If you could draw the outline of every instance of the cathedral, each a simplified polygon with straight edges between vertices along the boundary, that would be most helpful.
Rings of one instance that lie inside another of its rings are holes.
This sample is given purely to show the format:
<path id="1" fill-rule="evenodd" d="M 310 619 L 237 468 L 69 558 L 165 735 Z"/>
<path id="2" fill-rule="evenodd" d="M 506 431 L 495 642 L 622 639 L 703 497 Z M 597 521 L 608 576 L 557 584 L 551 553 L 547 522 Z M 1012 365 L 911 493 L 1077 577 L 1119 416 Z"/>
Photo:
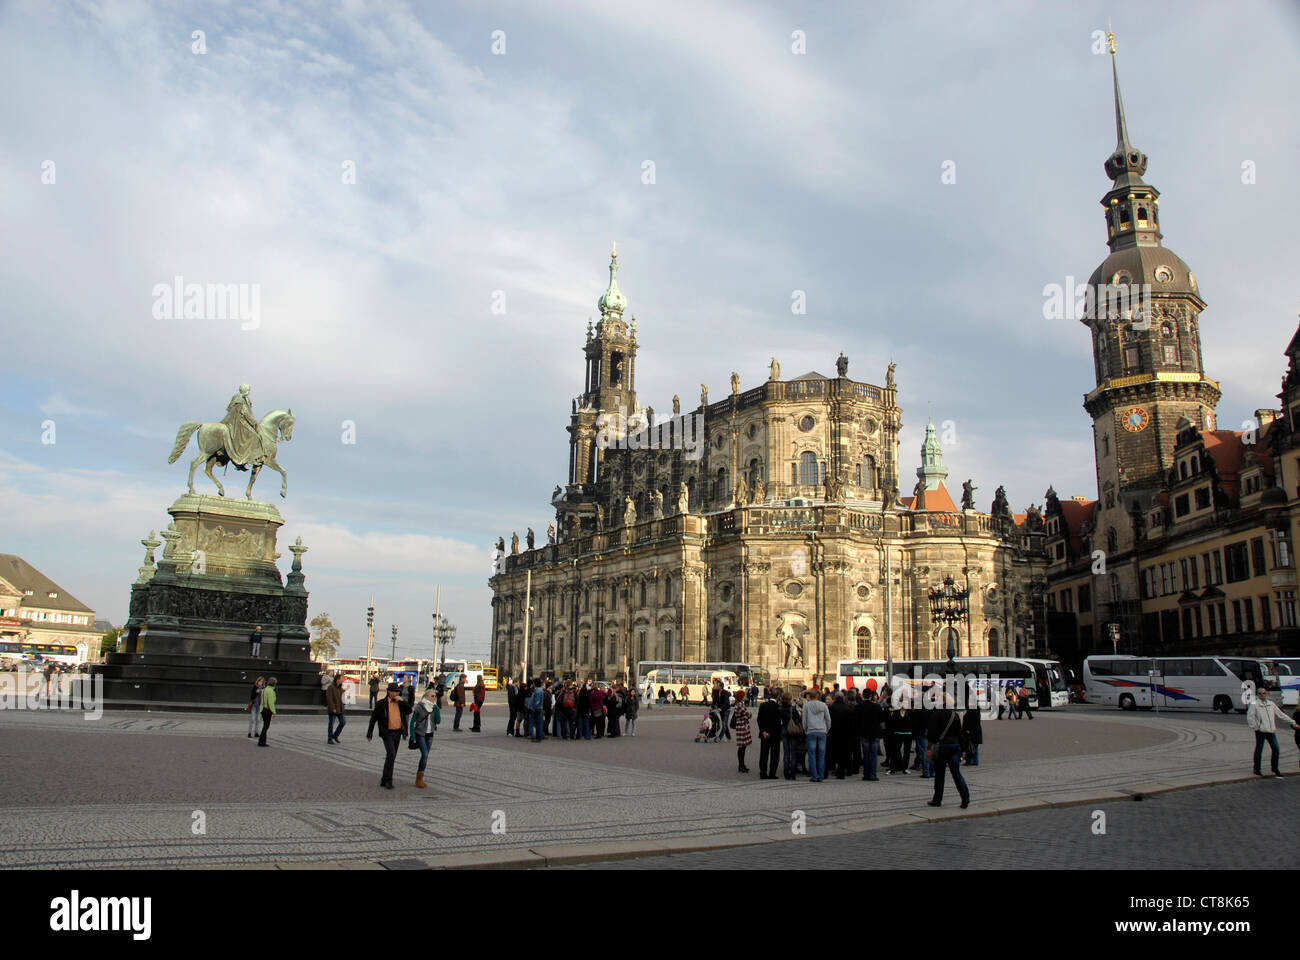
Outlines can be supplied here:
<path id="1" fill-rule="evenodd" d="M 1071 664 L 1092 653 L 1299 655 L 1295 562 L 1291 547 L 1300 511 L 1300 330 L 1285 350 L 1289 363 L 1279 395 L 1283 409 L 1260 408 L 1236 430 L 1224 430 L 1215 422 L 1220 386 L 1207 375 L 1199 331 L 1205 305 L 1194 272 L 1162 242 L 1158 189 L 1144 181 L 1149 157 L 1131 143 L 1111 42 L 1117 145 L 1103 164 L 1112 187 L 1101 197 L 1109 252 L 1088 283 L 1095 294 L 1080 318 L 1088 330 L 1097 385 L 1083 399 L 1092 423 L 1098 497 L 1063 498 L 1048 490 L 1045 517 L 1049 560 L 1048 631 L 1050 645 Z M 1105 291 L 1136 287 L 1144 292 L 1140 312 L 1116 303 Z"/>
<path id="2" fill-rule="evenodd" d="M 942 449 L 933 424 L 928 425 L 914 477 L 904 480 L 897 447 L 902 416 L 892 363 L 881 384 L 852 379 L 843 353 L 835 361 L 835 377 L 812 371 L 786 380 L 775 357 L 764 382 L 742 390 L 739 373 L 731 373 L 729 395 L 712 400 L 701 385 L 698 404 L 684 412 L 679 396 L 665 414 L 639 403 L 636 391 L 638 331 L 618 281 L 619 261 L 613 252 L 607 288 L 598 300 L 599 320 L 586 326 L 582 393 L 570 405 L 568 482 L 556 486 L 550 503 L 555 515 L 542 544 L 529 529 L 522 550 L 518 535 L 499 540 L 493 591 L 492 658 L 505 676 L 521 672 L 612 679 L 629 677 L 641 660 L 732 661 L 758 665 L 791 683 L 834 678 L 839 659 L 947 657 L 946 625 L 932 621 L 929 594 L 948 577 L 970 596 L 968 614 L 955 628 L 958 656 L 1027 654 L 1044 639 L 1045 526 L 1038 511 L 1014 515 L 1000 487 L 989 513 L 975 509 L 973 483 L 964 483 L 960 506 L 948 493 Z"/>

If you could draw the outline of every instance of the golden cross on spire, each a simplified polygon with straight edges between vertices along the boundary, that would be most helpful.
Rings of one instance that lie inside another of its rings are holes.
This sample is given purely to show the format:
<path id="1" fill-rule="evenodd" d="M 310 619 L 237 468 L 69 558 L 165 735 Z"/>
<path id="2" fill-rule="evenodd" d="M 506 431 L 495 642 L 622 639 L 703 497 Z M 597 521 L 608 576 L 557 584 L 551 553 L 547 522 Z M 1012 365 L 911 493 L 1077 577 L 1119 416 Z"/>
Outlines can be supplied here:
<path id="1" fill-rule="evenodd" d="M 1109 47 L 1109 53 L 1113 55 L 1116 53 L 1114 37 L 1111 27 L 1111 22 L 1108 17 L 1108 23 L 1107 36 Z"/>
<path id="2" fill-rule="evenodd" d="M 612 259 L 617 259 L 616 241 L 612 241 L 612 245 L 611 256 Z"/>

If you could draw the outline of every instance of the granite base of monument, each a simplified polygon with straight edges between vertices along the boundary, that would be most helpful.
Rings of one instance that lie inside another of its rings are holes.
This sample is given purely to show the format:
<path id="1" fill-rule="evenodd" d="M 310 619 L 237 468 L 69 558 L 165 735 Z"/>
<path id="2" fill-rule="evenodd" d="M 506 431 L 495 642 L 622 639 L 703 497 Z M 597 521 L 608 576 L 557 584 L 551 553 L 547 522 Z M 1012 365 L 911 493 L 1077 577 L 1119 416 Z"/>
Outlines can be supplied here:
<path id="1" fill-rule="evenodd" d="M 310 636 L 306 625 L 308 597 L 301 568 L 301 539 L 289 548 L 294 555 L 291 572 L 283 582 L 277 565 L 276 538 L 283 520 L 273 504 L 186 493 L 169 508 L 173 520 L 162 533 L 165 543 L 162 559 L 155 565 L 152 553 L 162 542 L 151 536 L 142 542 L 146 549 L 145 561 L 131 590 L 129 617 L 119 648 L 94 669 L 103 677 L 106 708 L 199 709 L 242 710 L 256 677 L 276 677 L 279 709 L 289 712 L 324 709 L 318 666 L 310 657 Z M 260 656 L 252 657 L 249 636 L 258 625 L 263 629 Z"/>

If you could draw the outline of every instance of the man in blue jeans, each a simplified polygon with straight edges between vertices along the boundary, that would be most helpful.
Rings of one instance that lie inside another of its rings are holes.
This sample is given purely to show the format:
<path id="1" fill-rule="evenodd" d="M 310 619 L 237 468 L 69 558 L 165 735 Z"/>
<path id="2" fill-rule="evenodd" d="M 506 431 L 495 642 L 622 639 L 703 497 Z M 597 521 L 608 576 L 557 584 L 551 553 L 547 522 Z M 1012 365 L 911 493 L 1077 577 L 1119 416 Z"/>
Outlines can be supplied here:
<path id="1" fill-rule="evenodd" d="M 543 717 L 545 698 L 545 693 L 540 679 L 534 679 L 533 684 L 533 690 L 528 702 L 532 738 L 534 742 L 541 742 L 544 734 Z"/>
<path id="2" fill-rule="evenodd" d="M 861 748 L 863 763 L 863 780 L 872 781 L 878 780 L 879 743 L 883 732 L 884 713 L 874 690 L 868 689 L 864 693 L 863 698 L 854 709 L 855 725 Z"/>
<path id="3" fill-rule="evenodd" d="M 1256 776 L 1262 776 L 1261 770 L 1262 750 L 1266 742 L 1271 747 L 1271 770 L 1274 778 L 1281 779 L 1279 768 L 1279 748 L 1276 733 L 1276 721 L 1279 719 L 1295 728 L 1300 727 L 1280 710 L 1277 705 L 1268 699 L 1269 694 L 1267 689 L 1261 687 L 1256 690 L 1247 710 L 1247 722 L 1255 735 L 1255 744 L 1253 756 L 1253 771 Z"/>
<path id="4" fill-rule="evenodd" d="M 831 720 L 829 708 L 816 694 L 810 692 L 803 709 L 802 722 L 806 738 L 809 771 L 811 782 L 823 782 L 825 778 L 826 764 L 826 742 Z"/>

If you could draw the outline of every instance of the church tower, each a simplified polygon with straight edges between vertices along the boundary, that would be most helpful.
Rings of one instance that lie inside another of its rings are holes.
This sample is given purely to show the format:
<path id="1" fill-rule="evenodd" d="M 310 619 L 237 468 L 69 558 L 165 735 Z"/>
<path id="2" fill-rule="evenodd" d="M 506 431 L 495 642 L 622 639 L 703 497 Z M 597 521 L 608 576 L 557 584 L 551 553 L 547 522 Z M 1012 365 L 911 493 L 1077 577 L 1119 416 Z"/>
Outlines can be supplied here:
<path id="1" fill-rule="evenodd" d="M 601 454 L 597 441 L 602 429 L 610 434 L 626 430 L 626 418 L 637 413 L 635 387 L 635 359 L 637 348 L 634 316 L 630 327 L 622 318 L 628 302 L 617 285 L 618 263 L 616 248 L 611 252 L 608 286 L 597 302 L 601 319 L 593 326 L 589 320 L 584 350 L 586 369 L 583 394 L 574 403 L 569 427 L 570 441 L 569 485 L 593 484 L 598 480 Z"/>
<path id="2" fill-rule="evenodd" d="M 1083 401 L 1094 422 L 1094 438 L 1099 497 L 1095 544 L 1111 554 L 1132 548 L 1137 525 L 1170 468 L 1179 425 L 1184 418 L 1202 430 L 1215 430 L 1215 408 L 1221 394 L 1217 382 L 1205 377 L 1198 320 L 1205 307 L 1192 272 L 1182 260 L 1162 245 L 1158 191 L 1142 179 L 1149 158 L 1130 143 L 1115 61 L 1114 34 L 1109 35 L 1113 74 L 1117 145 L 1103 166 L 1113 185 L 1102 198 L 1110 253 L 1088 280 L 1088 300 L 1081 319 L 1090 329 L 1097 386 Z"/>

